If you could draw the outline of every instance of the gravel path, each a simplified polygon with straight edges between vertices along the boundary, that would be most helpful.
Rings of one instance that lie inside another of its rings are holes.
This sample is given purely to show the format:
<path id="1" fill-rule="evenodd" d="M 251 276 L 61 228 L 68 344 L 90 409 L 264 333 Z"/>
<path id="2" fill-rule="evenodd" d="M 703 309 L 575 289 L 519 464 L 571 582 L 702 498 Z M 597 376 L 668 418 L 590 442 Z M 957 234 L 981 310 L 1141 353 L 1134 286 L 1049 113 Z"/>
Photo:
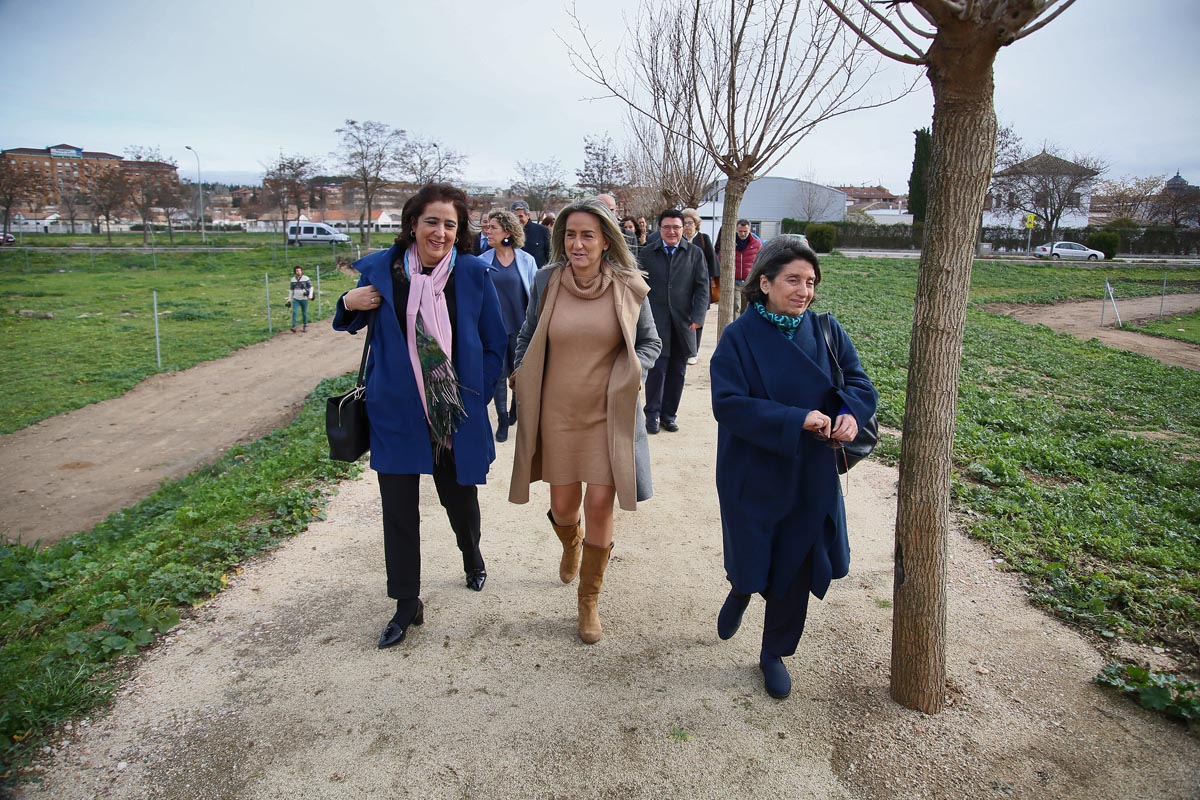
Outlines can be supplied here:
<path id="1" fill-rule="evenodd" d="M 601 599 L 604 640 L 588 647 L 576 639 L 574 589 L 557 582 L 557 544 L 544 519 L 548 492 L 536 486 L 529 506 L 506 503 L 512 443 L 501 445 L 492 480 L 481 492 L 490 579 L 481 595 L 466 590 L 453 538 L 428 479 L 423 484 L 425 623 L 399 648 L 378 652 L 374 640 L 390 612 L 384 589 L 375 474 L 343 484 L 324 521 L 248 565 L 219 597 L 201 607 L 149 654 L 132 662 L 132 675 L 112 707 L 66 732 L 40 765 L 45 779 L 20 791 L 21 798 L 596 798 L 1131 798 L 1195 798 L 1200 784 L 1200 742 L 1185 730 L 1089 683 L 1105 661 L 1086 638 L 1029 606 L 1015 576 L 1002 572 L 984 548 L 955 533 L 950 541 L 949 709 L 934 718 L 903 709 L 888 698 L 896 470 L 867 461 L 851 474 L 848 500 L 853 559 L 851 574 L 813 606 L 808 633 L 789 665 L 796 683 L 791 698 L 780 703 L 764 694 L 756 664 L 763 605 L 756 599 L 738 636 L 724 643 L 715 636 L 715 615 L 725 593 L 712 468 L 716 428 L 709 411 L 707 369 L 691 369 L 678 432 L 651 438 L 656 496 L 636 513 L 617 512 L 615 555 Z M 716 339 L 707 335 L 703 365 Z"/>

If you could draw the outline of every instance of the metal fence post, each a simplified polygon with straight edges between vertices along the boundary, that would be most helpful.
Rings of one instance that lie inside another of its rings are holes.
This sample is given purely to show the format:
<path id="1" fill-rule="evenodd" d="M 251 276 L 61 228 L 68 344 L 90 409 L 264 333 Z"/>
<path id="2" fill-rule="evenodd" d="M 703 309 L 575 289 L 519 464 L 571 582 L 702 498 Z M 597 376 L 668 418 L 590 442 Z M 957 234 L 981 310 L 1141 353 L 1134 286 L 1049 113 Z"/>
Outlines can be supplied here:
<path id="1" fill-rule="evenodd" d="M 1160 306 L 1159 321 L 1162 321 L 1164 316 L 1165 302 L 1165 298 L 1167 286 L 1167 273 L 1164 272 L 1162 291 L 1160 298 Z"/>
<path id="2" fill-rule="evenodd" d="M 269 283 L 269 273 L 264 273 L 264 279 L 266 294 L 266 303 L 268 322 L 268 330 L 269 334 L 273 333 Z"/>
<path id="3" fill-rule="evenodd" d="M 152 296 L 153 308 L 157 366 L 158 370 L 162 371 L 161 347 L 160 343 L 159 320 L 157 305 L 157 292 L 152 290 Z"/>
<path id="4" fill-rule="evenodd" d="M 317 284 L 316 287 L 317 309 L 317 318 L 320 318 L 322 306 L 321 283 L 321 268 L 319 263 L 316 268 L 316 280 Z"/>

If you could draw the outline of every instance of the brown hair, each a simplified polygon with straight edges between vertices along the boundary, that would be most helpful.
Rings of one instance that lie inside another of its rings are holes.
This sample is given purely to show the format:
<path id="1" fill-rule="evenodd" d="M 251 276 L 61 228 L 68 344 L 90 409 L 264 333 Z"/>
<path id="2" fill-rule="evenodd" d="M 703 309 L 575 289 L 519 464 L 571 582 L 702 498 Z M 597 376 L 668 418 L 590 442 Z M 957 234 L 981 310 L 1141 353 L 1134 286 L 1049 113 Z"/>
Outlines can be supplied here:
<path id="1" fill-rule="evenodd" d="M 458 223 L 456 232 L 455 245 L 460 253 L 474 253 L 475 236 L 470 227 L 468 200 L 466 194 L 461 190 L 448 184 L 435 184 L 431 183 L 424 186 L 405 202 L 402 211 L 402 227 L 395 243 L 405 248 L 415 240 L 414 229 L 417 220 L 430 204 L 436 202 L 447 202 L 453 205 L 457 213 Z"/>
<path id="2" fill-rule="evenodd" d="M 812 266 L 815 274 L 814 288 L 821 283 L 821 271 L 818 257 L 812 249 L 799 241 L 799 238 L 784 235 L 774 238 L 763 245 L 760 250 L 742 288 L 748 311 L 755 302 L 766 302 L 766 297 L 762 291 L 760 278 L 764 276 L 772 283 L 785 266 L 797 260 L 805 261 Z"/>

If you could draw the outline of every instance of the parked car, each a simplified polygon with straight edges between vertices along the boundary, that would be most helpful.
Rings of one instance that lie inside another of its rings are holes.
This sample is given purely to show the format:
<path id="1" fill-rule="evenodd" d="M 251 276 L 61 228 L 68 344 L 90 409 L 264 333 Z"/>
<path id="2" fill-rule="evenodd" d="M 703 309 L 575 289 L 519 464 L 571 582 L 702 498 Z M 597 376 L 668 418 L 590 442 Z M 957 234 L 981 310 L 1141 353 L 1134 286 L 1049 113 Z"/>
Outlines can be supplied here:
<path id="1" fill-rule="evenodd" d="M 1074 242 L 1062 241 L 1053 243 L 1053 245 L 1039 245 L 1034 250 L 1035 257 L 1042 258 L 1062 258 L 1096 260 L 1102 260 L 1106 258 L 1103 252 L 1091 249 Z"/>
<path id="2" fill-rule="evenodd" d="M 13 234 L 9 233 L 4 233 L 0 238 L 0 246 L 15 245 L 16 240 Z"/>
<path id="3" fill-rule="evenodd" d="M 803 234 L 794 234 L 788 233 L 786 234 L 779 234 L 780 237 L 786 237 L 793 240 L 797 240 L 801 244 L 811 247 L 805 235 Z"/>
<path id="4" fill-rule="evenodd" d="M 287 227 L 287 236 L 289 244 L 300 245 L 307 243 L 348 243 L 351 238 L 347 235 L 337 231 L 328 225 L 321 223 L 302 222 L 298 225 L 290 222 Z"/>

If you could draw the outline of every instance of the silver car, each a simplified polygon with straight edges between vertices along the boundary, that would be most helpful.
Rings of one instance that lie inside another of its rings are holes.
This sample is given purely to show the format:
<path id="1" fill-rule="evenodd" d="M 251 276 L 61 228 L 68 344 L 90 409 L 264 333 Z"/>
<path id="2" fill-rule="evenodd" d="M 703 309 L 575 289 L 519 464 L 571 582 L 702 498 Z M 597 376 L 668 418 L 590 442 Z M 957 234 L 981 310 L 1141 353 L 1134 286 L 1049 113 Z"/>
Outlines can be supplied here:
<path id="1" fill-rule="evenodd" d="M 1040 245 L 1034 249 L 1034 256 L 1040 258 L 1102 260 L 1106 258 L 1103 252 L 1091 249 L 1074 242 L 1063 241 L 1048 245 Z"/>

